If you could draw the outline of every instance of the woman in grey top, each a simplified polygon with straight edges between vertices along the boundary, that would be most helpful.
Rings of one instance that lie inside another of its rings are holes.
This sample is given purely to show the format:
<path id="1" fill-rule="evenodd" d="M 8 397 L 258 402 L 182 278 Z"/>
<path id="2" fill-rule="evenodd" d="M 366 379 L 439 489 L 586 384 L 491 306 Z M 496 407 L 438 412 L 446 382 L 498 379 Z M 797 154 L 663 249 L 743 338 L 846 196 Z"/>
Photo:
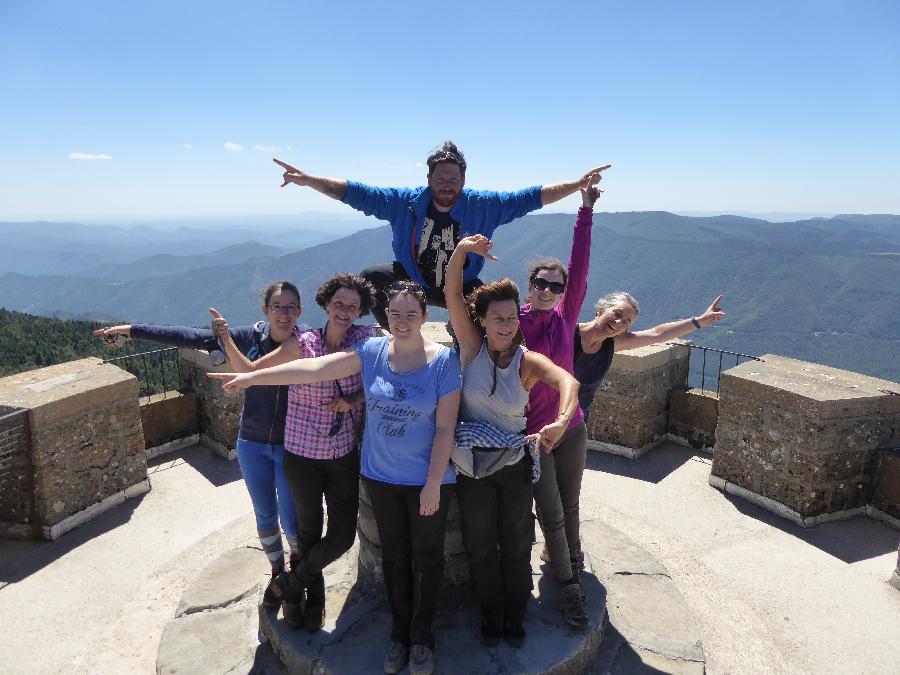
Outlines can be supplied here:
<path id="1" fill-rule="evenodd" d="M 477 440 L 469 452 L 457 447 L 453 458 L 458 470 L 457 492 L 465 546 L 469 557 L 472 585 L 482 609 L 481 637 L 484 644 L 495 645 L 502 636 L 511 646 L 521 646 L 525 636 L 523 622 L 532 588 L 530 557 L 532 532 L 532 476 L 530 456 L 526 457 L 527 441 L 548 451 L 565 430 L 577 407 L 578 382 L 546 357 L 520 346 L 518 320 L 519 288 L 508 278 L 485 284 L 473 292 L 466 301 L 463 296 L 463 269 L 467 253 L 491 259 L 492 242 L 481 234 L 461 239 L 448 263 L 445 292 L 451 323 L 458 342 L 463 373 L 458 440 L 461 428 L 478 429 Z M 525 439 L 525 409 L 530 388 L 539 380 L 560 391 L 559 418 Z"/>

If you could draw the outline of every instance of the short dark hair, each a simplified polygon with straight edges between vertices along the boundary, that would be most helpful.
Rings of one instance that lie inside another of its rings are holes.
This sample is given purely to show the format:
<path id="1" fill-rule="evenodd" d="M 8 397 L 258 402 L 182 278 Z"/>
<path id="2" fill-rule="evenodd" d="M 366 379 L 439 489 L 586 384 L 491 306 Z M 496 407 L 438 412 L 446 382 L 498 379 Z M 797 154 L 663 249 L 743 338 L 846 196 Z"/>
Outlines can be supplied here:
<path id="1" fill-rule="evenodd" d="M 395 297 L 404 294 L 409 294 L 417 300 L 424 315 L 427 305 L 425 293 L 422 287 L 413 281 L 403 280 L 392 282 L 385 290 L 385 294 L 387 298 L 387 305 Z"/>
<path id="2" fill-rule="evenodd" d="M 428 168 L 428 177 L 432 175 L 436 166 L 442 163 L 452 163 L 458 165 L 464 178 L 467 165 L 464 155 L 452 140 L 447 140 L 439 147 L 435 148 L 426 160 Z"/>
<path id="3" fill-rule="evenodd" d="M 530 285 L 542 270 L 557 271 L 561 273 L 563 280 L 563 284 L 567 283 L 568 277 L 568 271 L 561 261 L 555 258 L 549 257 L 535 260 L 529 263 L 527 270 L 528 272 L 528 281 Z"/>
<path id="4" fill-rule="evenodd" d="M 339 289 L 344 288 L 357 292 L 360 298 L 360 316 L 367 315 L 376 302 L 376 292 L 372 284 L 363 278 L 348 272 L 333 275 L 321 285 L 317 291 L 315 298 L 316 303 L 324 309 L 328 303 Z"/>
<path id="5" fill-rule="evenodd" d="M 260 290 L 260 296 L 265 306 L 268 306 L 271 298 L 276 292 L 288 291 L 296 295 L 298 302 L 298 304 L 301 303 L 301 296 L 299 288 L 289 281 L 277 281 Z"/>

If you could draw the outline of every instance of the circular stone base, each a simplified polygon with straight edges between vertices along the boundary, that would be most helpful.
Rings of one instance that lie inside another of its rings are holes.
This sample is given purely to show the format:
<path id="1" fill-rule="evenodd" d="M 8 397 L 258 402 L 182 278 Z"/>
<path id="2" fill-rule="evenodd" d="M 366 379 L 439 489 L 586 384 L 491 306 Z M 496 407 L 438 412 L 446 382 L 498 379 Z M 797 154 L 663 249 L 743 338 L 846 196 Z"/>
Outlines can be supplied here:
<path id="1" fill-rule="evenodd" d="M 588 667 L 599 647 L 606 618 L 605 590 L 588 569 L 583 576 L 590 624 L 583 629 L 572 629 L 562 620 L 560 587 L 553 581 L 549 568 L 538 558 L 542 543 L 531 549 L 535 585 L 525 622 L 526 640 L 520 649 L 511 648 L 502 641 L 497 647 L 487 648 L 480 644 L 480 612 L 468 590 L 445 592 L 434 622 L 436 673 L 581 673 Z M 381 673 L 383 657 L 389 642 L 391 615 L 382 588 L 357 581 L 355 560 L 357 552 L 355 547 L 326 571 L 327 595 L 327 615 L 323 630 L 313 634 L 290 628 L 277 611 L 260 607 L 260 627 L 287 673 Z"/>

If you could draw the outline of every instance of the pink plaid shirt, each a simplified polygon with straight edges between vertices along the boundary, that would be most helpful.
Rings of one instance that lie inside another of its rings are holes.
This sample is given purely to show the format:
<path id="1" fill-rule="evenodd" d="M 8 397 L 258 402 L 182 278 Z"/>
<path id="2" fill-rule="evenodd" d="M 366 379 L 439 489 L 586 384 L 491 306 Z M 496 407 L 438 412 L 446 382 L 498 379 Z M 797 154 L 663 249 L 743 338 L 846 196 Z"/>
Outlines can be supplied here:
<path id="1" fill-rule="evenodd" d="M 335 379 L 311 384 L 290 385 L 289 389 L 284 438 L 285 449 L 293 454 L 312 459 L 335 459 L 345 456 L 354 449 L 357 436 L 357 427 L 363 423 L 364 403 L 360 402 L 350 413 L 344 413 L 342 422 L 336 435 L 328 436 L 329 432 L 335 422 L 337 414 L 325 407 L 339 392 Z M 297 335 L 300 358 L 312 358 L 326 355 L 323 337 L 324 329 L 311 329 Z M 373 327 L 353 325 L 347 332 L 341 346 L 345 350 L 359 341 L 373 336 Z M 340 389 L 345 396 L 360 391 L 362 387 L 361 374 L 340 379 Z"/>

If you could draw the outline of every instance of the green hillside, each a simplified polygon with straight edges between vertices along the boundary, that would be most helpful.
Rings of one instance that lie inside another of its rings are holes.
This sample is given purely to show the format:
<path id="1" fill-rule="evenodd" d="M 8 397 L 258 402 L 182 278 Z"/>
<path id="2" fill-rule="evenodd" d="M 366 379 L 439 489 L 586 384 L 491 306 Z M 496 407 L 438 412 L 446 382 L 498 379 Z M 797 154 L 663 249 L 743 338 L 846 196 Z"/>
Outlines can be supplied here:
<path id="1" fill-rule="evenodd" d="M 160 344 L 138 340 L 126 343 L 123 347 L 113 350 L 104 346 L 100 338 L 94 336 L 93 331 L 105 324 L 89 321 L 56 319 L 13 312 L 0 308 L 0 377 L 91 356 L 106 359 L 160 349 Z M 156 354 L 131 361 L 127 364 L 122 363 L 122 367 L 137 375 L 142 385 L 140 395 L 144 396 L 177 387 L 178 377 L 175 359 Z"/>

